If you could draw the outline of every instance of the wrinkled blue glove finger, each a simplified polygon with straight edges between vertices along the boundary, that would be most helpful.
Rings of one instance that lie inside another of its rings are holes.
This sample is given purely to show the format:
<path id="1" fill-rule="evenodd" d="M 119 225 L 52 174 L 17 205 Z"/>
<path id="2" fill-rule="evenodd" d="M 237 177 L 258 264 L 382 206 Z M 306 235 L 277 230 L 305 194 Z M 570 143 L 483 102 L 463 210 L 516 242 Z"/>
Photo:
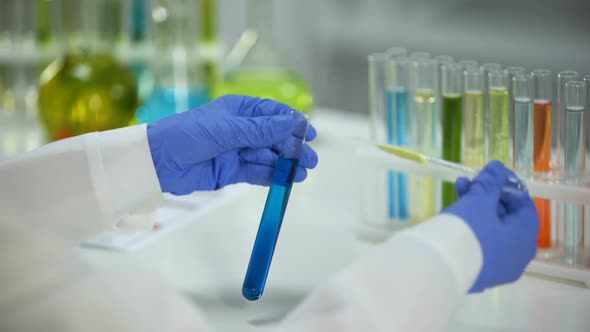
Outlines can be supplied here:
<path id="1" fill-rule="evenodd" d="M 469 178 L 465 177 L 460 177 L 456 179 L 455 187 L 456 193 L 458 198 L 461 198 L 463 196 L 468 193 L 471 186 L 471 181 Z"/>
<path id="2" fill-rule="evenodd" d="M 499 200 L 503 188 L 508 178 L 509 174 L 508 170 L 501 162 L 494 160 L 484 167 L 484 168 L 476 178 L 471 183 L 470 193 L 487 195 L 490 199 Z"/>
<path id="3" fill-rule="evenodd" d="M 231 103 L 235 103 L 239 102 L 240 104 L 239 110 L 237 111 L 236 115 L 247 117 L 274 116 L 273 115 L 289 115 L 293 109 L 289 106 L 283 103 L 278 102 L 271 99 L 253 97 L 236 95 L 228 95 L 223 97 L 229 99 Z"/>
<path id="4" fill-rule="evenodd" d="M 241 105 L 237 114 L 237 116 L 254 117 L 280 115 L 290 115 L 293 110 L 290 106 L 270 99 L 263 99 L 251 97 L 235 95 L 223 96 L 235 103 L 239 102 Z M 306 141 L 313 141 L 317 135 L 316 129 L 311 124 L 307 130 Z M 300 118 L 305 117 L 299 112 Z"/>
<path id="5" fill-rule="evenodd" d="M 224 151 L 226 151 L 243 148 L 259 148 L 270 147 L 283 141 L 290 137 L 297 123 L 288 115 L 276 115 L 278 116 L 258 117 L 254 118 L 238 117 L 229 117 L 217 125 L 217 129 L 219 132 L 211 134 L 218 138 L 218 143 Z"/>
<path id="6" fill-rule="evenodd" d="M 240 152 L 240 156 L 244 161 L 257 164 L 273 167 L 275 166 L 279 156 L 277 152 L 267 148 L 263 148 L 261 149 L 245 149 Z M 299 161 L 299 165 L 305 168 L 315 168 L 317 165 L 317 160 L 318 158 L 316 152 L 305 144 L 302 150 Z"/>
<path id="7" fill-rule="evenodd" d="M 310 142 L 314 140 L 317 136 L 317 132 L 315 128 L 312 124 L 309 124 L 306 135 L 306 142 Z"/>
<path id="8" fill-rule="evenodd" d="M 276 152 L 270 149 L 266 148 L 259 149 L 245 149 L 240 152 L 240 157 L 244 162 L 251 163 L 271 167 L 275 167 L 279 156 Z"/>
<path id="9" fill-rule="evenodd" d="M 238 172 L 237 177 L 237 182 L 245 182 L 250 184 L 264 186 L 268 186 L 271 184 L 274 171 L 274 167 L 271 167 L 257 164 L 249 163 L 243 163 Z"/>
<path id="10" fill-rule="evenodd" d="M 300 154 L 299 165 L 305 168 L 310 169 L 314 169 L 318 164 L 319 158 L 317 152 L 307 144 L 304 144 L 303 146 Z"/>
<path id="11" fill-rule="evenodd" d="M 255 185 L 268 186 L 272 183 L 272 179 L 274 172 L 274 167 L 272 167 L 251 163 L 243 163 L 239 170 L 236 178 L 237 182 L 244 182 Z M 301 182 L 305 180 L 307 176 L 307 170 L 301 166 L 297 166 L 294 178 L 294 182 Z"/>
<path id="12" fill-rule="evenodd" d="M 296 173 L 295 172 L 294 182 L 295 182 L 299 183 L 304 181 L 307 177 L 307 169 L 304 168 L 300 166 L 297 166 Z"/>
<path id="13" fill-rule="evenodd" d="M 519 193 L 509 192 L 503 192 L 500 198 L 502 203 L 504 204 L 508 213 L 514 213 L 523 208 L 527 207 L 534 206 L 534 203 L 530 196 L 528 192 Z"/>

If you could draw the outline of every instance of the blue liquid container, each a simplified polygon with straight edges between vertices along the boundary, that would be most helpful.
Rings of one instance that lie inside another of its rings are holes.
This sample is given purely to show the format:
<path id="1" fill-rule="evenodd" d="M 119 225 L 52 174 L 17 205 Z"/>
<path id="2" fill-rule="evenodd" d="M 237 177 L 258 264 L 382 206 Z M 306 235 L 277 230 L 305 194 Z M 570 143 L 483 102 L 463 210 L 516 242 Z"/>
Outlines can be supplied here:
<path id="1" fill-rule="evenodd" d="M 296 127 L 291 137 L 281 144 L 278 149 L 280 155 L 276 165 L 257 234 L 244 281 L 242 291 L 243 296 L 248 300 L 253 301 L 259 299 L 263 293 L 282 222 L 287 206 L 301 151 L 303 147 L 309 122 L 306 116 L 296 111 L 292 111 L 291 115 L 296 122 Z"/>
<path id="2" fill-rule="evenodd" d="M 172 88 L 165 89 L 157 89 L 152 94 L 140 108 L 136 111 L 136 119 L 142 123 L 151 123 L 174 114 L 176 114 L 177 105 L 176 104 L 176 91 Z M 188 92 L 187 101 L 187 109 L 183 109 L 182 112 L 201 106 L 209 102 L 209 93 L 205 88 L 200 90 L 192 90 Z"/>
<path id="3" fill-rule="evenodd" d="M 257 300 L 262 296 L 282 222 L 288 202 L 296 169 L 299 160 L 279 157 L 275 170 L 256 238 L 242 289 L 242 293 L 245 298 L 251 301 Z"/>
<path id="4" fill-rule="evenodd" d="M 386 118 L 387 124 L 387 140 L 389 144 L 394 144 L 400 146 L 408 146 L 407 116 L 407 102 L 408 96 L 406 88 L 396 88 L 396 90 L 387 90 L 387 114 Z M 408 178 L 406 174 L 392 171 L 388 171 L 388 191 L 389 219 L 397 218 L 399 220 L 408 220 L 409 216 L 408 189 Z"/>

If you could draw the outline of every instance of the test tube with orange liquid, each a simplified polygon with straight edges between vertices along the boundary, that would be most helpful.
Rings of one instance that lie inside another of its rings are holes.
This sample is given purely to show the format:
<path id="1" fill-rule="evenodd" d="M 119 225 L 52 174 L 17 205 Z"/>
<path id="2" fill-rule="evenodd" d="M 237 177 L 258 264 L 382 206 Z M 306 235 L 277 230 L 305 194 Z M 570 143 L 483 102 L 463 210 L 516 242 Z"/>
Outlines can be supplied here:
<path id="1" fill-rule="evenodd" d="M 534 149 L 534 170 L 537 175 L 547 174 L 551 172 L 552 164 L 552 92 L 553 76 L 550 70 L 541 69 L 533 71 L 534 85 L 534 137 L 533 141 Z M 534 200 L 537 208 L 540 222 L 540 227 L 538 241 L 538 248 L 543 249 L 547 249 L 551 248 L 552 242 L 552 221 L 551 201 L 546 199 L 536 198 Z"/>

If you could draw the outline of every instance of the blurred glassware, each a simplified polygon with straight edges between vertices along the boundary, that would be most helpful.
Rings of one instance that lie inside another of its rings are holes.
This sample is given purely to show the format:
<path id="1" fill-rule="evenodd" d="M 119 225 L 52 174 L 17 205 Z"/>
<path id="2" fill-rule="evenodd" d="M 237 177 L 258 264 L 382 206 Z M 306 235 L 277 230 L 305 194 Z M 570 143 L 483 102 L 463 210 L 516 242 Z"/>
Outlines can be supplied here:
<path id="1" fill-rule="evenodd" d="M 126 126 L 130 123 L 138 104 L 137 87 L 133 74 L 110 54 L 112 39 L 117 33 L 117 28 L 103 23 L 108 21 L 110 1 L 90 0 L 75 1 L 71 0 L 62 0 L 60 9 L 65 35 L 65 54 L 54 60 L 43 72 L 40 79 L 38 102 L 41 118 L 50 140 L 55 140 L 94 131 L 105 130 Z"/>
<path id="2" fill-rule="evenodd" d="M 198 35 L 198 21 L 195 17 L 194 13 L 198 12 L 198 0 L 156 0 L 152 9 L 152 27 L 154 48 L 162 56 L 154 56 L 152 60 L 152 66 L 155 79 L 155 87 L 153 93 L 139 109 L 136 116 L 137 120 L 141 122 L 149 123 L 174 114 L 183 112 L 209 102 L 209 92 L 205 84 L 199 57 L 196 53 L 196 41 L 194 37 Z"/>
<path id="3" fill-rule="evenodd" d="M 216 97 L 227 94 L 240 94 L 274 99 L 289 105 L 298 110 L 309 114 L 313 105 L 313 96 L 306 81 L 299 75 L 291 69 L 287 62 L 287 58 L 273 37 L 272 27 L 273 11 L 273 0 L 248 0 L 248 28 L 237 42 L 225 61 L 223 81 L 215 93 Z"/>

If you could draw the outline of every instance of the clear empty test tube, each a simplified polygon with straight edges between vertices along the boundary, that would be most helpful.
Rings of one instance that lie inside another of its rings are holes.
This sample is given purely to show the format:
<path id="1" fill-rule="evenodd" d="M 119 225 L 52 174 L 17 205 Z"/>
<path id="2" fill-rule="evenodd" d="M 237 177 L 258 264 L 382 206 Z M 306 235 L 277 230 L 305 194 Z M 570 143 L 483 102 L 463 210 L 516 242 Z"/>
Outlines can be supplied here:
<path id="1" fill-rule="evenodd" d="M 377 144 L 389 142 L 391 137 L 394 133 L 393 123 L 388 107 L 390 107 L 387 92 L 388 61 L 392 58 L 386 53 L 375 53 L 368 56 L 369 82 L 369 107 L 371 123 L 371 139 L 374 144 Z M 372 205 L 365 209 L 367 214 L 368 220 L 373 226 L 381 228 L 387 228 L 391 220 L 395 218 L 397 208 L 395 205 L 395 179 L 390 171 L 386 171 L 387 174 L 382 174 L 382 169 L 375 169 L 374 179 L 367 186 L 367 193 L 363 194 L 372 198 L 370 199 L 362 198 L 367 200 L 367 205 Z"/>
<path id="2" fill-rule="evenodd" d="M 464 109 L 463 114 L 464 140 L 463 163 L 467 166 L 475 168 L 483 168 L 485 159 L 484 104 L 483 81 L 483 72 L 477 67 L 468 67 L 464 72 L 464 86 L 463 105 Z"/>
<path id="3" fill-rule="evenodd" d="M 426 155 L 436 155 L 436 90 L 437 62 L 431 59 L 422 59 L 424 60 L 413 61 L 411 69 L 411 87 L 413 94 L 413 122 L 415 125 L 414 142 L 416 150 Z M 421 176 L 411 176 L 410 197 L 410 214 L 413 221 L 418 222 L 423 221 L 432 216 L 436 213 L 436 192 L 434 179 Z"/>
<path id="4" fill-rule="evenodd" d="M 552 112 L 553 78 L 551 71 L 545 69 L 533 70 L 534 88 L 534 167 L 535 175 L 545 178 L 550 174 L 552 167 Z M 540 221 L 540 227 L 538 241 L 538 249 L 549 249 L 552 244 L 552 204 L 550 200 L 538 198 L 534 198 Z"/>
<path id="5" fill-rule="evenodd" d="M 408 104 L 409 74 L 411 61 L 408 57 L 401 55 L 390 57 L 387 79 L 387 115 L 386 119 L 387 125 L 387 143 L 405 147 L 409 145 L 409 115 Z M 403 222 L 409 220 L 409 204 L 408 181 L 408 175 L 404 173 L 389 171 L 388 175 L 389 199 L 389 216 Z"/>
<path id="6" fill-rule="evenodd" d="M 511 154 L 514 158 L 515 152 L 514 154 L 515 146 L 515 112 L 514 91 L 513 78 L 518 74 L 523 74 L 527 71 L 524 67 L 516 66 L 509 66 L 504 69 L 507 74 L 508 78 L 509 85 L 510 103 L 511 101 L 510 110 L 510 132 L 512 145 L 511 146 L 512 152 Z M 513 168 L 515 161 L 513 157 Z"/>
<path id="7" fill-rule="evenodd" d="M 585 125 L 586 147 L 586 170 L 585 174 L 584 181 L 587 186 L 590 185 L 590 115 L 586 115 L 585 119 L 586 121 Z M 590 204 L 587 204 L 584 208 L 585 212 L 584 227 L 584 245 L 586 253 L 590 253 Z M 586 95 L 587 99 L 586 108 L 590 107 L 590 75 L 586 75 L 583 80 L 586 85 Z"/>
<path id="8" fill-rule="evenodd" d="M 555 114 L 555 124 L 553 127 L 553 136 L 556 142 L 556 152 L 553 158 L 552 176 L 554 180 L 565 181 L 565 173 L 564 164 L 565 152 L 564 148 L 566 135 L 565 128 L 565 117 L 566 113 L 565 106 L 565 84 L 570 81 L 578 81 L 579 75 L 576 71 L 570 70 L 565 70 L 557 73 L 557 97 L 556 106 L 554 110 Z M 563 246 L 564 238 L 564 219 L 565 207 L 564 202 L 559 201 L 554 206 L 555 210 L 556 238 L 560 246 Z"/>
<path id="9" fill-rule="evenodd" d="M 498 160 L 509 166 L 511 165 L 510 150 L 510 99 L 508 91 L 508 82 L 506 72 L 497 70 L 488 72 L 488 82 L 489 86 L 488 90 L 489 128 L 488 135 L 489 149 L 488 160 Z"/>
<path id="10" fill-rule="evenodd" d="M 514 125 L 514 149 L 513 153 L 514 169 L 520 178 L 528 179 L 533 176 L 534 164 L 534 156 L 533 152 L 534 146 L 533 141 L 534 137 L 533 88 L 533 78 L 531 74 L 516 74 L 512 79 L 513 83 Z"/>
<path id="11" fill-rule="evenodd" d="M 309 119 L 300 112 L 292 111 L 291 115 L 297 123 L 293 135 L 279 146 L 280 155 L 276 164 L 264 209 L 243 284 L 242 293 L 245 298 L 251 301 L 259 299 L 263 293 L 282 222 L 285 214 L 301 151 L 305 143 L 305 138 L 309 124 Z"/>
<path id="12" fill-rule="evenodd" d="M 565 124 L 564 128 L 565 133 L 564 152 L 564 171 L 566 178 L 566 182 L 570 184 L 580 184 L 584 179 L 586 168 L 586 142 L 585 125 L 587 113 L 586 83 L 578 81 L 570 81 L 565 84 Z M 562 205 L 564 205 L 564 237 L 565 261 L 569 264 L 584 264 L 588 258 L 584 251 L 584 206 L 567 202 Z"/>
<path id="13" fill-rule="evenodd" d="M 461 163 L 462 157 L 462 139 L 463 117 L 462 113 L 463 77 L 463 70 L 460 65 L 453 63 L 447 63 L 442 66 L 441 75 L 441 81 L 442 109 L 441 113 L 442 133 L 442 159 L 458 163 Z M 450 206 L 457 199 L 454 183 L 444 182 L 442 185 L 442 209 Z"/>

